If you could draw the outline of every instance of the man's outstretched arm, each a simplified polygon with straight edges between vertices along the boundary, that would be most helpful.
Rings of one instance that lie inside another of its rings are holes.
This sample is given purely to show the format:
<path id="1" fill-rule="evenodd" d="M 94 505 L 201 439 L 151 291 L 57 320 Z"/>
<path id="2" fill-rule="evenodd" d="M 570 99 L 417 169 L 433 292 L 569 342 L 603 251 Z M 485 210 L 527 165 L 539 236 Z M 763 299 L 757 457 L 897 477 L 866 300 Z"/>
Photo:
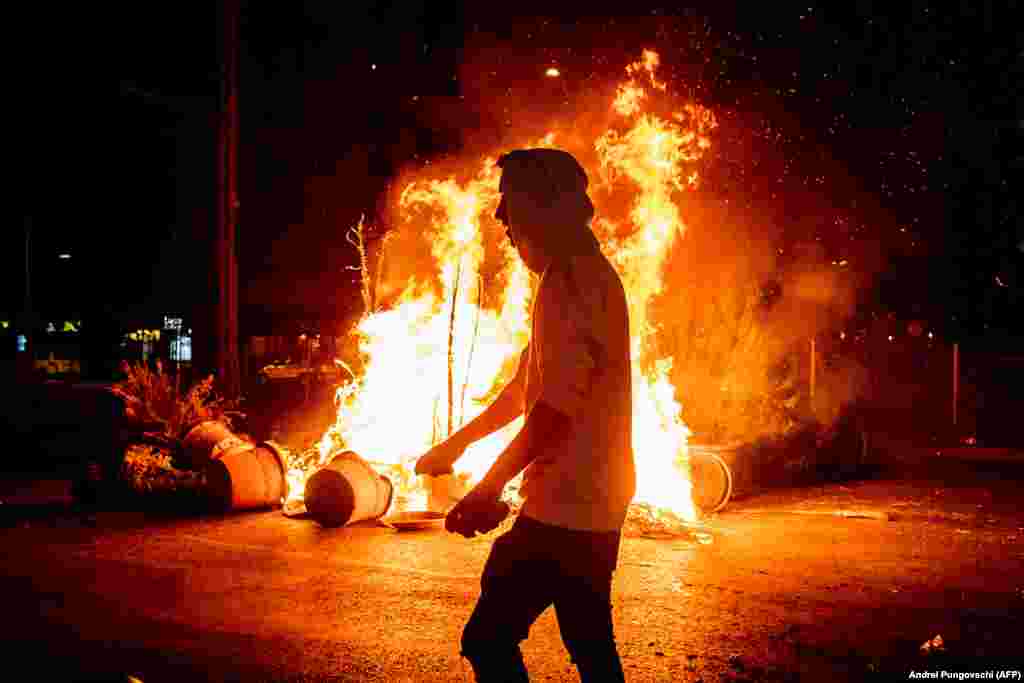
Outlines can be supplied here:
<path id="1" fill-rule="evenodd" d="M 525 350 L 521 355 L 519 367 L 515 376 L 502 390 L 494 401 L 479 415 L 454 433 L 449 438 L 433 447 L 417 461 L 415 469 L 417 474 L 441 474 L 450 472 L 455 463 L 468 446 L 509 424 L 523 412 L 523 393 L 527 368 Z"/>
<path id="2" fill-rule="evenodd" d="M 478 485 L 481 490 L 493 495 L 499 496 L 507 483 L 520 473 L 543 452 L 552 449 L 558 449 L 568 437 L 572 428 L 572 418 L 539 399 L 531 411 L 523 428 L 500 455 Z"/>
<path id="3" fill-rule="evenodd" d="M 523 390 L 525 382 L 526 364 L 524 351 L 516 376 L 502 390 L 496 399 L 481 413 L 453 434 L 451 438 L 457 438 L 465 447 L 481 439 L 506 426 L 523 413 Z"/>

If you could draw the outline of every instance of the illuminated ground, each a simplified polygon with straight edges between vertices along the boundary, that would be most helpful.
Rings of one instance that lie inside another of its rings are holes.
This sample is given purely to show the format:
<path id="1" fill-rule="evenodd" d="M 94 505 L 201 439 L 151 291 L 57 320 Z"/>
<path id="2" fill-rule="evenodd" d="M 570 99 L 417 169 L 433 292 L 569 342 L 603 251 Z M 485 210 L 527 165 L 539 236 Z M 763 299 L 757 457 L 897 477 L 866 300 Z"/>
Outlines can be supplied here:
<path id="1" fill-rule="evenodd" d="M 439 532 L 398 532 L 372 525 L 329 530 L 273 512 L 189 519 L 153 519 L 137 513 L 99 513 L 93 527 L 72 517 L 38 520 L 4 529 L 5 662 L 33 666 L 43 680 L 98 680 L 98 676 L 134 673 L 146 681 L 285 680 L 466 681 L 472 677 L 458 657 L 456 642 L 477 593 L 477 577 L 490 542 L 470 542 Z M 917 648 L 939 633 L 949 654 L 1011 655 L 1018 652 L 1024 605 L 1020 571 L 1024 557 L 1024 514 L 1016 513 L 1016 482 L 954 484 L 919 479 L 840 486 L 836 484 L 764 496 L 734 505 L 706 525 L 711 541 L 627 539 L 616 580 L 615 617 L 628 680 L 861 680 L 868 670 L 927 665 Z M 537 624 L 524 650 L 534 680 L 575 680 L 549 612 Z"/>

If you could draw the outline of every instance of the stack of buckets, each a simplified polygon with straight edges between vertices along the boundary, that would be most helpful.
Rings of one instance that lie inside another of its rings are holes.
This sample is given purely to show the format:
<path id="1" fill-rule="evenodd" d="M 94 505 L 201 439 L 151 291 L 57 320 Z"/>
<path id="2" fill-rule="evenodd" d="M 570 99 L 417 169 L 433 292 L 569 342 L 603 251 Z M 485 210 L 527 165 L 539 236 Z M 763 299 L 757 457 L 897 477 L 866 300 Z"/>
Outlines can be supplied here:
<path id="1" fill-rule="evenodd" d="M 223 422 L 203 421 L 188 430 L 183 441 L 182 457 L 187 468 L 204 471 L 210 501 L 213 508 L 222 511 L 259 509 L 280 506 L 288 494 L 285 462 L 280 447 L 271 441 L 254 443 L 235 435 Z M 382 517 L 391 505 L 394 487 L 388 478 L 378 473 L 364 460 L 352 451 L 345 451 L 335 456 L 329 464 L 309 477 L 304 490 L 306 508 L 310 515 L 324 526 L 334 527 Z"/>
<path id="2" fill-rule="evenodd" d="M 188 467 L 204 472 L 212 506 L 220 511 L 261 509 L 281 505 L 287 494 L 286 466 L 279 446 L 269 441 L 254 443 L 236 436 L 224 423 L 216 421 L 203 421 L 188 430 L 184 439 L 182 455 Z"/>

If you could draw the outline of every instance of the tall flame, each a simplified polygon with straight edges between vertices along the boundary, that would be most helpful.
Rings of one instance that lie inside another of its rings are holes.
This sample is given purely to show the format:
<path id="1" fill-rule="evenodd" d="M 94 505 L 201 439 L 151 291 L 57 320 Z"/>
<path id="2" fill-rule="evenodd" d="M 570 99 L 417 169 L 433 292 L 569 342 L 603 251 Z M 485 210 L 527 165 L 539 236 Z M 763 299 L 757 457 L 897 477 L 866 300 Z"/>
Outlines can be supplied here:
<path id="1" fill-rule="evenodd" d="M 320 439 L 317 463 L 296 464 L 289 474 L 291 497 L 301 497 L 304 478 L 342 446 L 355 451 L 393 476 L 409 507 L 424 506 L 426 491 L 411 473 L 415 459 L 452 430 L 479 414 L 515 369 L 516 359 L 528 340 L 533 281 L 492 219 L 499 197 L 495 158 L 488 156 L 469 179 L 423 177 L 412 180 L 397 199 L 401 234 L 426 236 L 436 272 L 409 277 L 395 303 L 384 310 L 367 311 L 356 329 L 365 363 L 363 371 L 337 390 L 337 421 Z M 663 290 L 662 270 L 671 248 L 686 229 L 677 199 L 681 192 L 697 189 L 699 177 L 694 167 L 708 148 L 716 120 L 708 109 L 689 103 L 668 120 L 640 110 L 649 93 L 639 79 L 655 90 L 666 91 L 666 84 L 657 80 L 658 53 L 646 49 L 639 61 L 627 67 L 628 81 L 619 88 L 611 107 L 618 124 L 597 136 L 581 155 L 597 153 L 599 182 L 592 193 L 599 216 L 592 227 L 606 255 L 620 273 L 629 299 L 634 377 L 634 446 L 638 477 L 637 500 L 693 520 L 696 516 L 685 466 L 687 429 L 681 420 L 681 405 L 668 378 L 673 359 L 657 356 L 654 341 L 658 322 L 649 318 L 648 303 Z M 521 418 L 503 430 L 474 445 L 457 465 L 463 478 L 471 482 L 480 478 L 522 424 Z M 626 192 L 632 199 L 627 218 L 614 222 L 611 197 Z M 556 134 L 550 133 L 532 146 L 554 146 Z M 495 281 L 502 284 L 497 296 L 482 296 Z M 427 286 L 432 277 L 440 279 L 440 288 Z"/>

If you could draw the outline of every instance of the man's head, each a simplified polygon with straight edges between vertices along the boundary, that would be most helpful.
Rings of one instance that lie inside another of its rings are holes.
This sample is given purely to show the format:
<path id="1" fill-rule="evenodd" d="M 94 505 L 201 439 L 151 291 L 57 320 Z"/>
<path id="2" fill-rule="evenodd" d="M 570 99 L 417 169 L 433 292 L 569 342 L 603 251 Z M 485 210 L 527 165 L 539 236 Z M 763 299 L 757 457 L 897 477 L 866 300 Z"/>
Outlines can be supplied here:
<path id="1" fill-rule="evenodd" d="M 551 149 L 523 149 L 508 153 L 499 158 L 497 165 L 503 170 L 499 188 L 502 195 L 495 217 L 506 225 L 508 235 L 528 268 L 537 273 L 543 272 L 553 259 L 566 257 L 579 249 L 584 240 L 592 240 L 588 225 L 595 211 L 586 192 L 588 180 L 585 172 L 573 156 L 564 151 Z"/>

